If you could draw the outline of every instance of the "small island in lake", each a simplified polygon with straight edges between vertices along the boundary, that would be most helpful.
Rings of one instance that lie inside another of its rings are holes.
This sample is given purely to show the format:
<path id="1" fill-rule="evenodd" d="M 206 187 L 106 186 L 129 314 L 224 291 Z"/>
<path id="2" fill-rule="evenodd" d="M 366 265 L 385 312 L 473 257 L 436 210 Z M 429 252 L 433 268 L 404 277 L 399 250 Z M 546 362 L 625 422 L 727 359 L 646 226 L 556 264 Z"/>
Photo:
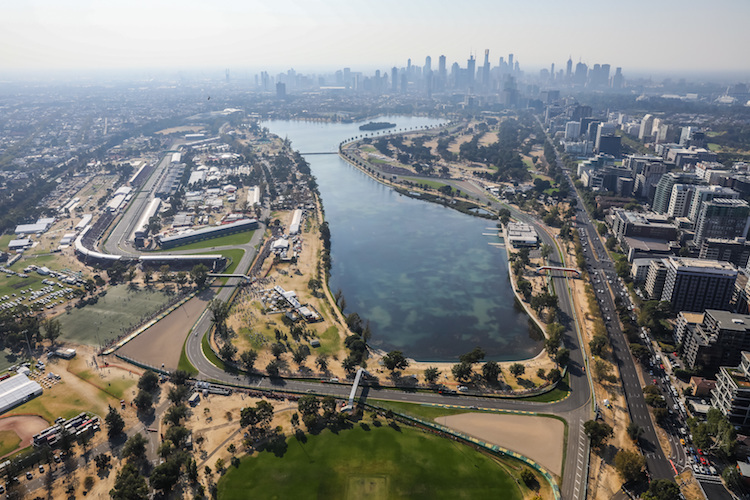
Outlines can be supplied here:
<path id="1" fill-rule="evenodd" d="M 365 131 L 369 131 L 385 129 L 397 127 L 395 123 L 383 122 L 370 122 L 359 126 L 359 130 Z"/>

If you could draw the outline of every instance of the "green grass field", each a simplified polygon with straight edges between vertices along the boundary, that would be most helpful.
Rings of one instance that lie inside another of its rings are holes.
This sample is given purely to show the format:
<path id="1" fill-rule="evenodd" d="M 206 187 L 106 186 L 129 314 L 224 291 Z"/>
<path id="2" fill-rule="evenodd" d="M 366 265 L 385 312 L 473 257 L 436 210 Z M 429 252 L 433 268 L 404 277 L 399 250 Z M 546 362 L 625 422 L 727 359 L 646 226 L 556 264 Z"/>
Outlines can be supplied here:
<path id="1" fill-rule="evenodd" d="M 416 184 L 422 184 L 434 189 L 439 189 L 447 185 L 446 184 L 439 182 L 431 180 L 411 177 L 406 177 L 403 179 Z"/>
<path id="2" fill-rule="evenodd" d="M 80 309 L 74 309 L 68 314 L 63 314 L 58 317 L 62 328 L 61 338 L 91 345 L 95 345 L 117 337 L 139 323 L 141 319 L 157 311 L 172 298 L 161 291 L 147 289 L 131 290 L 124 284 L 110 288 L 106 296 L 99 299 L 98 304 L 88 305 Z"/>
<path id="3" fill-rule="evenodd" d="M 392 401 L 377 400 L 371 403 L 386 409 L 390 409 L 397 413 L 403 414 L 429 421 L 434 421 L 436 418 L 472 412 L 472 410 L 466 409 L 444 408 L 444 407 Z M 460 400 L 456 400 L 456 404 L 461 404 Z"/>
<path id="4" fill-rule="evenodd" d="M 304 443 L 293 437 L 287 439 L 286 445 L 242 459 L 238 469 L 231 467 L 218 484 L 218 498 L 225 500 L 252 498 L 283 499 L 410 499 L 414 498 L 449 499 L 501 498 L 506 499 L 522 499 L 524 493 L 504 467 L 491 458 L 457 442 L 405 427 L 377 426 L 367 424 L 334 434 L 327 430 L 318 435 L 307 435 Z"/>
<path id="5" fill-rule="evenodd" d="M 546 403 L 558 401 L 565 398 L 570 394 L 569 381 L 569 377 L 567 373 L 564 378 L 560 381 L 555 389 L 537 396 L 527 397 L 529 398 L 523 398 L 524 401 L 530 401 Z"/>
<path id="6" fill-rule="evenodd" d="M 7 430 L 9 431 L 0 431 L 0 456 L 3 456 L 13 451 L 17 448 L 21 441 L 17 434 L 13 431 Z"/>
<path id="7" fill-rule="evenodd" d="M 155 253 L 168 252 L 172 252 L 178 250 L 185 250 L 204 249 L 214 247 L 234 245 L 233 246 L 246 244 L 250 241 L 256 231 L 253 230 L 224 236 L 216 238 L 204 240 L 189 244 L 155 251 Z"/>

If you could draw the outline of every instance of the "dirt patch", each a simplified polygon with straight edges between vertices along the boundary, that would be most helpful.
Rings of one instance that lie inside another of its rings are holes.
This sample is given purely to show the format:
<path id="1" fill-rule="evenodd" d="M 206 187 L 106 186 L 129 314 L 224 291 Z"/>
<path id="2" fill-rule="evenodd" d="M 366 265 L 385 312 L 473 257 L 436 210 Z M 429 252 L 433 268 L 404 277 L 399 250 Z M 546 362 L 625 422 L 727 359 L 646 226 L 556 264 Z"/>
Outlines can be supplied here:
<path id="1" fill-rule="evenodd" d="M 11 431 L 16 433 L 21 441 L 16 449 L 23 449 L 31 444 L 33 435 L 50 426 L 46 420 L 38 416 L 9 416 L 11 417 L 0 418 L 0 431 Z"/>
<path id="2" fill-rule="evenodd" d="M 213 296 L 213 291 L 208 290 L 191 299 L 157 323 L 121 348 L 118 353 L 128 357 L 155 367 L 159 367 L 164 364 L 165 369 L 172 371 L 177 369 L 181 353 L 181 348 L 188 333 L 208 305 Z"/>
<path id="3" fill-rule="evenodd" d="M 487 442 L 513 450 L 541 464 L 553 473 L 559 476 L 562 470 L 563 447 L 564 437 L 564 423 L 556 419 L 543 417 L 504 414 L 469 413 L 436 418 L 436 422 L 440 424 L 470 435 Z"/>

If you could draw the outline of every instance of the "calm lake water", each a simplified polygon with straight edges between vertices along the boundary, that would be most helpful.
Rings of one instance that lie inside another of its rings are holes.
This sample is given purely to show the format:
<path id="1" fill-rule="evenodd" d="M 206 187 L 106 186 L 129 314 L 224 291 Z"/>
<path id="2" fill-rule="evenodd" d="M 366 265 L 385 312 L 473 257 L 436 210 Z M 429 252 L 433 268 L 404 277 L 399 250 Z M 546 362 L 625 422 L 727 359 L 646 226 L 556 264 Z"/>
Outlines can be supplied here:
<path id="1" fill-rule="evenodd" d="M 307 155 L 307 159 L 317 180 L 331 234 L 332 270 L 329 284 L 332 291 L 342 290 L 346 303 L 346 313 L 356 312 L 371 324 L 373 347 L 385 350 L 400 349 L 408 356 L 422 361 L 451 361 L 479 345 L 487 351 L 487 359 L 509 360 L 526 358 L 538 354 L 543 344 L 529 337 L 528 316 L 516 310 L 510 284 L 505 250 L 489 243 L 500 243 L 494 221 L 474 217 L 437 205 L 403 196 L 372 179 L 335 155 Z M 272 121 L 263 123 L 273 134 L 291 139 L 293 148 L 302 152 L 335 151 L 339 142 L 362 133 L 357 129 L 360 124 L 326 124 L 296 121 Z M 396 123 L 398 129 L 440 124 L 439 120 L 420 117 L 385 116 L 377 120 Z"/>

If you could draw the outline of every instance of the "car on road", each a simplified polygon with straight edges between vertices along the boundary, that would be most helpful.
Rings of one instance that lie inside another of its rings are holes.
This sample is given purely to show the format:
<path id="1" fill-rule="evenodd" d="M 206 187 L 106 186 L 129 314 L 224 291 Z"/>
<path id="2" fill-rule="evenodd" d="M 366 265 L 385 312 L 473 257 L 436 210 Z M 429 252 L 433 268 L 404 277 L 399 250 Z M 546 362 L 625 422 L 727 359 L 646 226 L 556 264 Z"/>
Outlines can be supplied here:
<path id="1" fill-rule="evenodd" d="M 5 490 L 4 485 L 0 485 L 0 494 L 5 492 Z"/>
<path id="2" fill-rule="evenodd" d="M 44 473 L 44 469 L 43 465 L 40 464 L 39 467 L 39 471 L 40 473 Z"/>
<path id="3" fill-rule="evenodd" d="M 29 471 L 27 472 L 26 473 L 26 478 L 29 480 L 31 480 L 33 477 L 32 473 Z"/>

